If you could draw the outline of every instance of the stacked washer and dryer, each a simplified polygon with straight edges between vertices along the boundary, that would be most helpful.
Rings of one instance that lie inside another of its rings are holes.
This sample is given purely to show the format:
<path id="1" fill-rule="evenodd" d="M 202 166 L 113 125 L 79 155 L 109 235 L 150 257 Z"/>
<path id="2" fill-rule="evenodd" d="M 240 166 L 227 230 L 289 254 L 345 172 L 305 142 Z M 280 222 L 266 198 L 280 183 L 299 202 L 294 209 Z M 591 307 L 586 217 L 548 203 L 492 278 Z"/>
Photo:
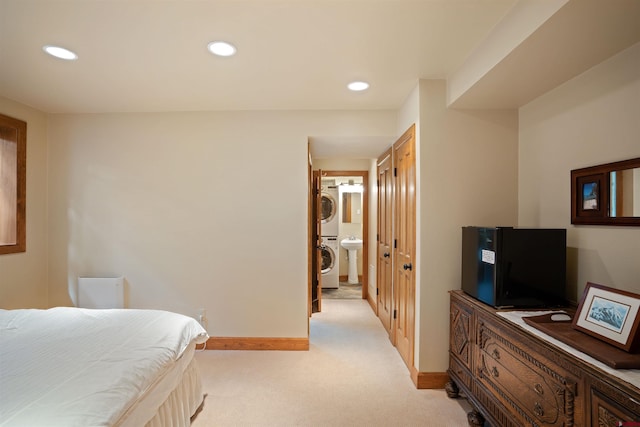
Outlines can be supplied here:
<path id="1" fill-rule="evenodd" d="M 321 270 L 322 276 L 322 288 L 331 288 L 335 289 L 339 287 L 339 254 L 338 231 L 339 222 L 338 215 L 338 202 L 339 192 L 335 182 L 329 181 L 322 182 L 321 195 L 321 242 L 322 248 L 321 252 L 322 260 Z"/>

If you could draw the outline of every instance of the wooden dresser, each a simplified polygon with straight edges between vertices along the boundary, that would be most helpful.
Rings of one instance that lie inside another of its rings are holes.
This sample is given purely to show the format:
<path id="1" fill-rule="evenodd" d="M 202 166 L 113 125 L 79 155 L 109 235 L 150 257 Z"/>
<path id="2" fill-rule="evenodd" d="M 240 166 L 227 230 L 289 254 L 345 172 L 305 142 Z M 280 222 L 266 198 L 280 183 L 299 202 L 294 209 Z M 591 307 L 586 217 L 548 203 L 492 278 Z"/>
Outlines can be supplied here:
<path id="1" fill-rule="evenodd" d="M 497 310 L 468 296 L 461 291 L 450 291 L 450 344 L 449 373 L 451 380 L 446 386 L 449 397 L 458 397 L 458 393 L 463 394 L 475 409 L 468 416 L 469 426 L 482 426 L 485 420 L 492 426 L 599 426 L 640 425 L 640 389 L 581 360 L 496 314 Z"/>

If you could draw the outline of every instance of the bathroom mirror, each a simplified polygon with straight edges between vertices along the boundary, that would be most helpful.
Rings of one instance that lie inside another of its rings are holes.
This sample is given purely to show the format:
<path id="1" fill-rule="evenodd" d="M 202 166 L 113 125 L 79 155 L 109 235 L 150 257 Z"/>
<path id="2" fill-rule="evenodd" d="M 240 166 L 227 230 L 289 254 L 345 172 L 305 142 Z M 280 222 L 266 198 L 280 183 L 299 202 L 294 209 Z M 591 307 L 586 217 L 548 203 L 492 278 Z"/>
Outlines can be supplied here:
<path id="1" fill-rule="evenodd" d="M 640 226 L 640 157 L 627 160 L 604 164 L 571 171 L 571 224 Z"/>
<path id="2" fill-rule="evenodd" d="M 345 223 L 354 223 L 354 224 L 362 222 L 362 193 L 356 192 L 342 192 L 342 222 Z"/>
<path id="3" fill-rule="evenodd" d="M 26 122 L 0 114 L 0 254 L 23 252 L 26 250 L 26 226 L 25 215 L 26 193 Z"/>

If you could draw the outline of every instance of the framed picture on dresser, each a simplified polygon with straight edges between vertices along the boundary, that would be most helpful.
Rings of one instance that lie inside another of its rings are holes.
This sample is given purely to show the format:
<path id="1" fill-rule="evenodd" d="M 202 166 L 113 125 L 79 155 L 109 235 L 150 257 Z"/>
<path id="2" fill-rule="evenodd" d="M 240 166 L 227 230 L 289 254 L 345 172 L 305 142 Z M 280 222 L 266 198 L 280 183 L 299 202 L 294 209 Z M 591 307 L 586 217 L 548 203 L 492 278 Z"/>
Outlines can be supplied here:
<path id="1" fill-rule="evenodd" d="M 636 352 L 640 343 L 639 327 L 640 323 L 640 295 L 589 282 L 586 286 L 573 322 L 574 328 L 628 352 Z"/>

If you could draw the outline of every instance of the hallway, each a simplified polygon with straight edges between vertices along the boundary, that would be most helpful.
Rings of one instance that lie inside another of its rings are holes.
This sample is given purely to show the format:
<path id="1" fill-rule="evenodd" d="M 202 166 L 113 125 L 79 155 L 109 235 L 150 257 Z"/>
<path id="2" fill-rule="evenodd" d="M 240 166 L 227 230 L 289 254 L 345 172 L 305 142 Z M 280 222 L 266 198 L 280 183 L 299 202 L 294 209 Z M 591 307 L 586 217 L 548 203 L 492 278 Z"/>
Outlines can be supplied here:
<path id="1" fill-rule="evenodd" d="M 365 300 L 341 300 L 327 299 L 323 304 L 323 312 L 314 314 L 310 323 L 310 351 L 205 351 L 196 354 L 203 377 L 203 385 L 206 397 L 203 409 L 193 423 L 194 427 L 225 426 L 442 426 L 458 427 L 467 425 L 466 413 L 470 409 L 465 400 L 449 400 L 443 390 L 417 390 L 411 380 L 407 369 L 377 318 Z"/>

